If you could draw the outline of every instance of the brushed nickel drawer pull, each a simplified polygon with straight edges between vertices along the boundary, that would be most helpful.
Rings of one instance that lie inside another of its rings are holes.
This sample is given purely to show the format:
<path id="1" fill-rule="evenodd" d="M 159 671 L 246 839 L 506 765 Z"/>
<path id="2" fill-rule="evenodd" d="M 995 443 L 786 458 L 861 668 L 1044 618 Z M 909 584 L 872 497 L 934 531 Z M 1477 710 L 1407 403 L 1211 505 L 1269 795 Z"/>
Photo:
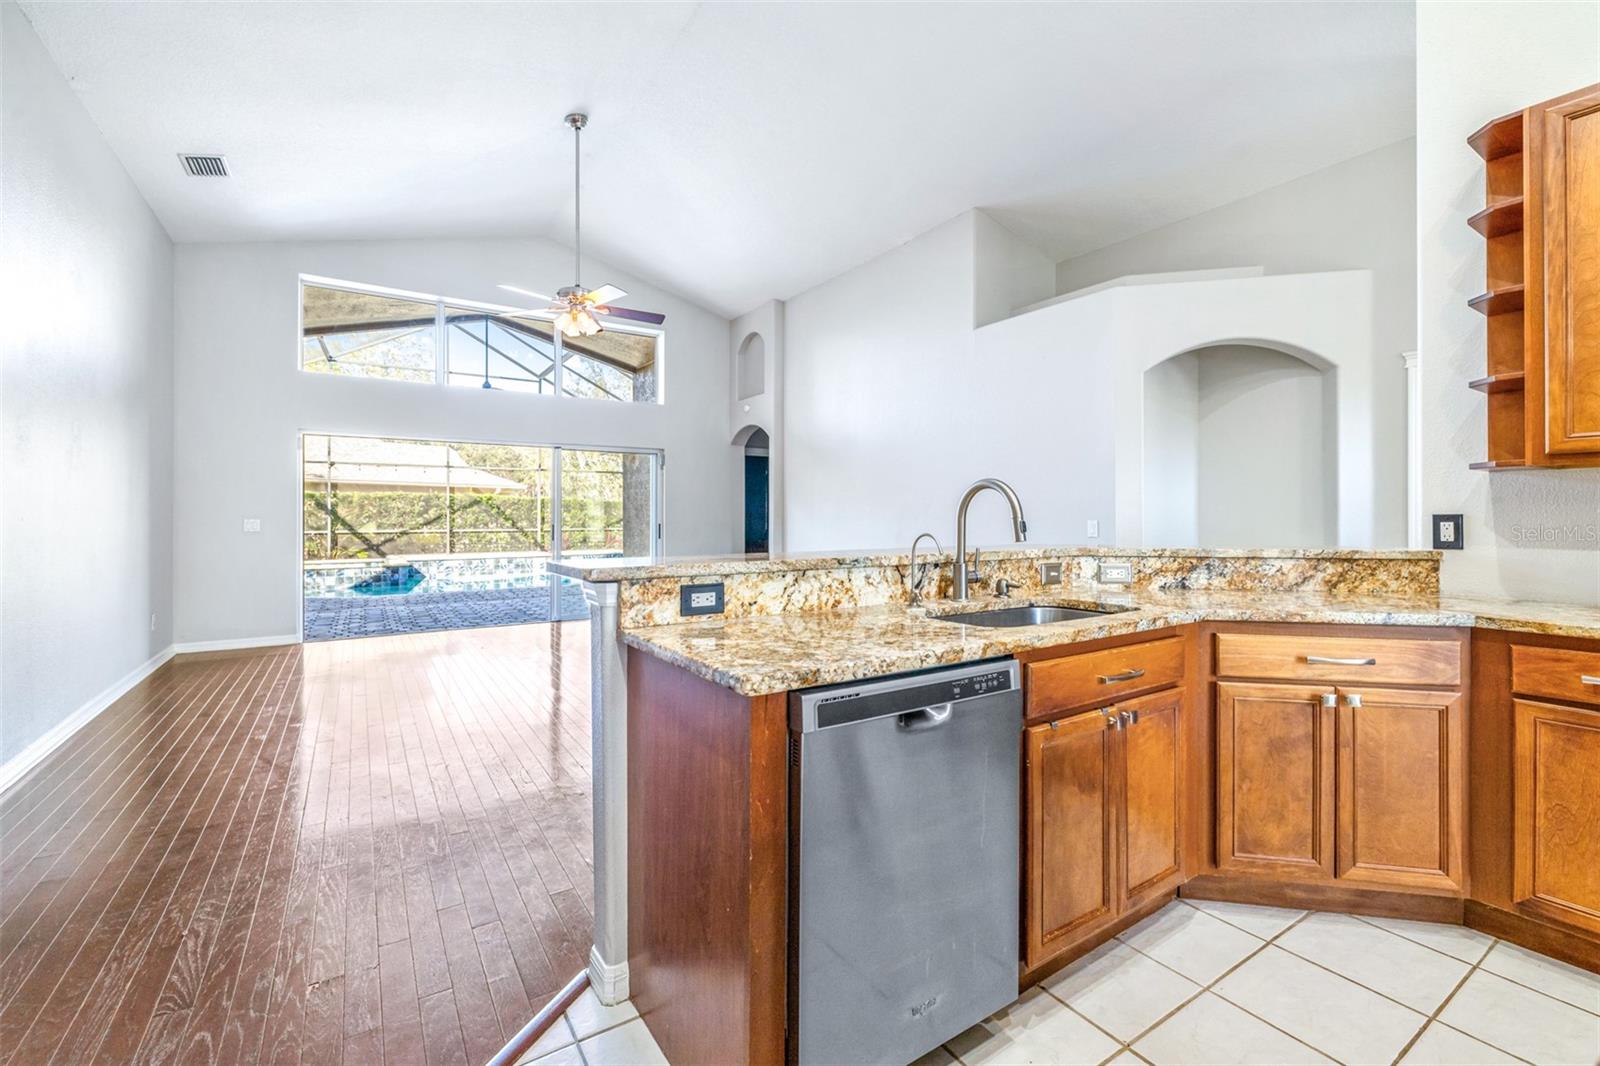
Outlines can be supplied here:
<path id="1" fill-rule="evenodd" d="M 1306 664 L 1321 665 L 1354 666 L 1376 666 L 1378 661 L 1374 658 L 1343 658 L 1312 655 L 1305 655 Z"/>
<path id="2" fill-rule="evenodd" d="M 1582 684 L 1594 686 L 1600 686 L 1600 677 L 1585 674 L 1579 676 Z"/>
<path id="3" fill-rule="evenodd" d="M 1133 680 L 1144 676 L 1146 672 L 1142 669 L 1135 668 L 1120 673 L 1109 675 L 1098 675 L 1098 681 L 1102 684 L 1113 684 Z"/>

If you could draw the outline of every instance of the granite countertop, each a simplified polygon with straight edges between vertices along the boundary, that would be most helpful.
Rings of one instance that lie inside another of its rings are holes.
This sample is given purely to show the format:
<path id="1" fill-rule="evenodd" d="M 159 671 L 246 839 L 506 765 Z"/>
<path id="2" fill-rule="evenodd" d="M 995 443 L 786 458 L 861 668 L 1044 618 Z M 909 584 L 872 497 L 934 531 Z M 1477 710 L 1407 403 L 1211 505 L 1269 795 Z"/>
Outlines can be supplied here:
<path id="1" fill-rule="evenodd" d="M 1014 654 L 1025 649 L 1043 648 L 1205 621 L 1476 627 L 1600 639 L 1600 607 L 1442 596 L 1370 596 L 1343 598 L 1306 592 L 1133 591 L 1108 594 L 1104 589 L 1067 587 L 1052 593 L 1009 600 L 979 597 L 961 605 L 942 600 L 923 609 L 895 605 L 688 622 L 622 630 L 625 643 L 747 696 Z M 1118 608 L 1115 613 L 1059 623 L 1014 628 L 980 627 L 942 621 L 936 615 L 1022 603 Z"/>
<path id="2" fill-rule="evenodd" d="M 563 576 L 598 583 L 681 577 L 905 565 L 910 553 L 904 549 L 877 550 L 779 553 L 752 555 L 685 556 L 658 560 L 627 557 L 549 562 L 548 571 Z M 1385 560 L 1438 558 L 1438 550 L 1379 550 L 1324 548 L 1259 549 L 1121 548 L 1112 546 L 1030 545 L 982 547 L 984 559 L 1054 559 L 1083 556 L 1112 559 L 1133 558 L 1300 559 L 1320 560 L 1339 559 Z M 919 558 L 929 561 L 952 562 L 953 551 L 940 552 L 924 551 Z"/>

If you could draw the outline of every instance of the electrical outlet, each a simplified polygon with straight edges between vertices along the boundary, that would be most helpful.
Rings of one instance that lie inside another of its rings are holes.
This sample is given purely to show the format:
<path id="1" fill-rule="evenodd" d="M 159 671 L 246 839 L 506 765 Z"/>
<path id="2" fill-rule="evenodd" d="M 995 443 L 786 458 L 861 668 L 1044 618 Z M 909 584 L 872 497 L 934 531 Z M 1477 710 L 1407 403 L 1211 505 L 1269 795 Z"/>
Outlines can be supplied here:
<path id="1" fill-rule="evenodd" d="M 1432 516 L 1433 549 L 1459 550 L 1464 548 L 1463 514 L 1436 514 Z"/>
<path id="2" fill-rule="evenodd" d="M 1128 561 L 1101 561 L 1098 568 L 1098 579 L 1101 583 L 1110 584 L 1129 584 L 1133 580 L 1132 563 Z"/>
<path id="3" fill-rule="evenodd" d="M 247 517 L 243 519 L 243 532 L 248 534 L 253 533 L 261 533 L 261 518 Z"/>
<path id="4" fill-rule="evenodd" d="M 1099 535 L 1099 522 L 1095 519 L 1088 519 L 1086 523 L 1086 537 L 1090 539 L 1098 539 Z"/>
<path id="5" fill-rule="evenodd" d="M 724 585 L 720 582 L 694 585 L 685 585 L 680 587 L 680 614 L 685 616 L 704 615 L 720 613 L 724 610 Z"/>
<path id="6" fill-rule="evenodd" d="M 1045 562 L 1038 565 L 1041 586 L 1053 586 L 1062 584 L 1063 578 L 1062 574 L 1063 564 L 1059 562 Z"/>

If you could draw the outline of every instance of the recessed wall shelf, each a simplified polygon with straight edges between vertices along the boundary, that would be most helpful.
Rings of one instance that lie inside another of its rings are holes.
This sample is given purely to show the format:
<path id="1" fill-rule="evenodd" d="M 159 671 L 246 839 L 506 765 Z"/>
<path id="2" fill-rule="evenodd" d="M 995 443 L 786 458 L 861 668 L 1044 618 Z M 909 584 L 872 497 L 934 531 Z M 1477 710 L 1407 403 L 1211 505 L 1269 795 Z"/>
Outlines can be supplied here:
<path id="1" fill-rule="evenodd" d="M 1491 290 L 1469 299 L 1469 305 L 1487 316 L 1499 315 L 1524 310 L 1524 285 L 1518 284 Z"/>
<path id="2" fill-rule="evenodd" d="M 1497 202 L 1474 215 L 1468 221 L 1469 225 L 1486 238 L 1492 238 L 1520 232 L 1523 227 L 1523 215 L 1524 197 L 1518 196 Z"/>
<path id="3" fill-rule="evenodd" d="M 1486 393 L 1498 393 L 1520 391 L 1524 388 L 1525 374 L 1522 370 L 1489 375 L 1469 382 L 1469 387 L 1475 390 Z"/>

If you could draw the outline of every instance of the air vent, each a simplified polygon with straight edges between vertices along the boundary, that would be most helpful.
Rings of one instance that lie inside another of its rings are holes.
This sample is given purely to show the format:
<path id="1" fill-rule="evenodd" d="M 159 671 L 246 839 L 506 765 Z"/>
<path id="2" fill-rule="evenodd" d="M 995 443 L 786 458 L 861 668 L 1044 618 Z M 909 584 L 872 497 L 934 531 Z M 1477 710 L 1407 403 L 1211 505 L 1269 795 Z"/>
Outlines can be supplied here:
<path id="1" fill-rule="evenodd" d="M 226 177 L 228 173 L 225 157 L 218 155 L 203 155 L 179 154 L 185 172 L 191 176 L 204 177 Z"/>

